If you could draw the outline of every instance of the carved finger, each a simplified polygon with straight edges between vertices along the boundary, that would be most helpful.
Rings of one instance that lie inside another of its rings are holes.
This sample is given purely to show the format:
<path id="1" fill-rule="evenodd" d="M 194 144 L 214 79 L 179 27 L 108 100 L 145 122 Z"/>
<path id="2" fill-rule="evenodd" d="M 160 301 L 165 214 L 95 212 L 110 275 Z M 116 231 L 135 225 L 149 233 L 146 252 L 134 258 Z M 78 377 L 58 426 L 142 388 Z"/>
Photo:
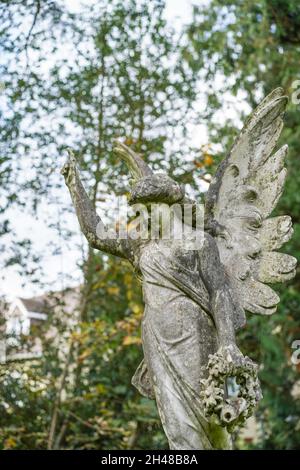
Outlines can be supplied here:
<path id="1" fill-rule="evenodd" d="M 65 163 L 61 170 L 61 174 L 64 176 L 67 176 L 69 171 L 70 167 L 69 163 Z"/>
<path id="2" fill-rule="evenodd" d="M 71 166 L 76 167 L 76 162 L 77 164 L 75 156 L 72 150 L 71 149 L 67 149 L 68 153 L 68 161 L 70 165 Z"/>

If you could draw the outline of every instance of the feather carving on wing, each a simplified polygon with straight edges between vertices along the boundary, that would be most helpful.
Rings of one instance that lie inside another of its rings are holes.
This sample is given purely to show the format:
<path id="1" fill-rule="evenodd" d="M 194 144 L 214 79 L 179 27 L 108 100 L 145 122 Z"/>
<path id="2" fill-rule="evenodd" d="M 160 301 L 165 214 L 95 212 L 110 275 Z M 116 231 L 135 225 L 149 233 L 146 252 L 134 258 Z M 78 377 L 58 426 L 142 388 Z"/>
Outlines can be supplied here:
<path id="1" fill-rule="evenodd" d="M 295 257 L 276 251 L 291 238 L 293 231 L 290 216 L 270 217 L 282 193 L 286 175 L 284 162 L 287 152 L 286 144 L 274 153 L 283 125 L 283 116 L 287 102 L 282 89 L 278 88 L 268 95 L 251 115 L 234 144 L 229 154 L 219 166 L 206 195 L 205 212 L 206 229 L 216 237 L 221 259 L 231 280 L 241 307 L 249 312 L 266 315 L 274 313 L 279 300 L 278 294 L 266 284 L 283 282 L 290 279 L 295 275 L 296 261 Z"/>

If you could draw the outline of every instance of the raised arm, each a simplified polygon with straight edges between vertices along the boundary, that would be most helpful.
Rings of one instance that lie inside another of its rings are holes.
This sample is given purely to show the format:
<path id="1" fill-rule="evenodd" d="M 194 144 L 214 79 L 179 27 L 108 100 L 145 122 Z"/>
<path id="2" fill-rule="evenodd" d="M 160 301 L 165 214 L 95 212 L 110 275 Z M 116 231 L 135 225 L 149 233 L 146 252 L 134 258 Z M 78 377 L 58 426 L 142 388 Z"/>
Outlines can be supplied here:
<path id="1" fill-rule="evenodd" d="M 90 246 L 96 249 L 133 261 L 133 254 L 130 240 L 122 239 L 113 239 L 108 237 L 100 238 L 97 234 L 97 227 L 101 220 L 87 194 L 83 186 L 76 166 L 76 162 L 74 156 L 70 153 L 68 162 L 64 166 L 61 171 L 61 172 L 65 179 L 66 185 L 68 186 L 82 232 L 83 232 Z"/>

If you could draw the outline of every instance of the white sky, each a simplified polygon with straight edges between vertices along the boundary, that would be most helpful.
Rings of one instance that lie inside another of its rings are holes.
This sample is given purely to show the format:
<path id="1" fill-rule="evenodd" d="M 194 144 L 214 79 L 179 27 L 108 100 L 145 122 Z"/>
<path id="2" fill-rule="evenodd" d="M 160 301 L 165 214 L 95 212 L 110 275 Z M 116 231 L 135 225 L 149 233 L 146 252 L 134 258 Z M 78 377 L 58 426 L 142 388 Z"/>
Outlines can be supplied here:
<path id="1" fill-rule="evenodd" d="M 66 243 L 61 248 L 61 254 L 56 256 L 46 255 L 43 258 L 44 278 L 40 280 L 45 283 L 50 283 L 53 289 L 60 289 L 72 284 L 75 285 L 81 280 L 81 270 L 76 266 L 81 257 L 81 253 L 76 246 L 76 239 L 72 246 Z M 55 238 L 55 231 L 46 227 L 43 216 L 49 209 L 46 201 L 41 204 L 37 218 L 32 218 L 18 210 L 14 210 L 12 220 L 15 220 L 15 226 L 19 231 L 22 226 L 22 235 L 32 239 L 34 246 L 37 251 L 45 253 L 48 241 Z M 45 289 L 31 284 L 28 280 L 18 274 L 16 266 L 5 269 L 0 279 L 0 296 L 4 295 L 10 298 L 19 296 L 28 297 L 42 293 Z M 192 3 L 201 5 L 210 1 L 208 0 L 166 0 L 166 19 L 176 28 L 180 28 L 182 23 L 186 23 L 191 19 Z M 193 144 L 200 146 L 207 142 L 207 134 L 205 126 L 196 126 L 193 130 Z M 81 243 L 82 237 L 75 214 L 68 216 L 68 222 L 70 229 L 75 231 L 78 235 L 77 242 Z M 84 3 L 77 0 L 65 0 L 66 5 L 75 12 L 80 8 L 80 3 Z M 66 188 L 63 196 L 67 202 L 70 197 Z M 57 217 L 58 223 L 60 214 L 51 214 Z M 227 116 L 231 118 L 229 110 Z M 73 280 L 70 283 L 70 275 Z"/>
<path id="2" fill-rule="evenodd" d="M 45 279 L 40 279 L 44 282 L 48 282 L 56 289 L 60 289 L 71 283 L 65 279 L 68 275 L 72 274 L 74 285 L 81 280 L 81 270 L 76 266 L 81 254 L 76 247 L 62 247 L 62 252 L 59 256 L 43 255 L 43 268 L 45 275 Z M 47 241 L 55 236 L 53 230 L 47 228 L 44 224 L 42 214 L 49 210 L 41 204 L 37 218 L 33 218 L 24 213 L 20 210 L 14 210 L 11 218 L 15 223 L 15 227 L 19 231 L 22 226 L 22 236 L 28 236 L 33 242 L 33 246 L 37 251 L 45 253 Z M 26 279 L 18 274 L 17 267 L 13 266 L 5 269 L 0 278 L 0 296 L 4 295 L 10 298 L 18 296 L 28 297 L 42 293 L 43 287 L 33 285 Z M 190 0 L 166 0 L 166 18 L 174 26 L 180 28 L 181 24 L 189 21 L 191 17 L 192 3 Z M 65 0 L 65 3 L 70 11 L 80 11 L 80 4 L 89 2 L 86 0 Z M 70 229 L 78 233 L 79 242 L 81 237 L 77 220 L 75 214 L 69 218 Z M 65 188 L 65 197 L 70 198 L 66 188 Z M 58 279 L 59 273 L 62 276 Z"/>

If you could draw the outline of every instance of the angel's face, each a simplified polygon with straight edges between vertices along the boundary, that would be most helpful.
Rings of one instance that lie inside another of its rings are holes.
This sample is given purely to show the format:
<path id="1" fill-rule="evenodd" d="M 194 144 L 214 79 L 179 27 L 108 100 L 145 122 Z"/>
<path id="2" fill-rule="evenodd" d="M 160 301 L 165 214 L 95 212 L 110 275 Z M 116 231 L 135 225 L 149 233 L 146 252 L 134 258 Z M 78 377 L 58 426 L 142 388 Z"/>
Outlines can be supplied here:
<path id="1" fill-rule="evenodd" d="M 154 174 L 151 169 L 141 157 L 141 156 L 133 151 L 125 145 L 118 141 L 115 150 L 125 162 L 132 177 L 129 204 L 144 203 L 158 203 L 174 204 L 183 200 L 185 195 L 184 187 L 165 174 Z"/>
<path id="2" fill-rule="evenodd" d="M 116 150 L 125 162 L 131 174 L 132 179 L 129 203 L 138 214 L 133 225 L 134 230 L 145 228 L 153 234 L 155 231 L 155 238 L 161 238 L 164 231 L 168 234 L 174 225 L 178 224 L 182 225 L 183 221 L 182 213 L 181 209 L 185 200 L 185 191 L 184 187 L 165 174 L 160 173 L 154 174 L 150 168 L 141 157 L 123 144 L 118 142 Z"/>
<path id="3" fill-rule="evenodd" d="M 182 235 L 182 230 L 179 228 L 183 226 L 181 206 L 177 204 L 170 205 L 165 203 L 155 202 L 156 203 L 150 202 L 146 203 L 142 202 L 138 202 L 132 206 L 135 214 L 133 219 L 130 223 L 129 228 L 130 238 L 137 239 L 141 239 L 146 241 L 155 240 L 159 240 L 172 241 L 178 238 L 177 234 Z M 178 211 L 174 210 L 175 205 L 177 207 Z"/>
<path id="4" fill-rule="evenodd" d="M 129 204 L 138 209 L 141 225 L 145 230 L 147 239 L 155 239 L 174 240 L 174 225 L 178 224 L 182 225 L 181 206 L 180 204 L 183 200 L 185 195 L 184 187 L 179 184 L 164 174 L 152 174 L 138 180 L 133 186 L 130 192 Z"/>

